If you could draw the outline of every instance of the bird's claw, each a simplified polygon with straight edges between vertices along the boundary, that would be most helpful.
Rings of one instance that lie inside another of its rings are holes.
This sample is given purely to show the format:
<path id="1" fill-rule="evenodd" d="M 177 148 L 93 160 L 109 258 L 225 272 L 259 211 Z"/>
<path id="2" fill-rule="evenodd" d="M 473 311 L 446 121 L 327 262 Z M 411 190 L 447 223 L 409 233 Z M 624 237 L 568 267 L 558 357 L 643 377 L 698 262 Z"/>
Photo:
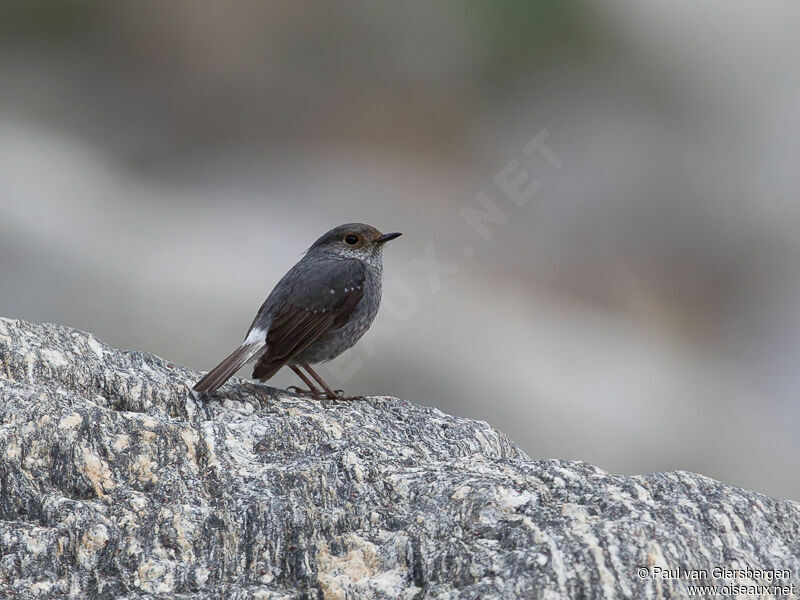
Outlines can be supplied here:
<path id="1" fill-rule="evenodd" d="M 336 390 L 331 393 L 315 390 L 309 390 L 293 385 L 284 388 L 289 392 L 314 399 L 319 400 L 350 401 L 353 400 L 360 400 L 364 398 L 363 396 L 347 396 L 343 389 Z"/>
<path id="2" fill-rule="evenodd" d="M 315 398 L 319 396 L 319 393 L 312 390 L 305 389 L 298 386 L 291 385 L 293 386 L 287 386 L 286 391 L 294 393 L 298 395 L 311 397 Z"/>
<path id="3" fill-rule="evenodd" d="M 362 396 L 347 396 L 343 389 L 333 391 L 333 396 L 326 394 L 327 398 L 333 400 L 346 401 L 361 400 L 365 398 Z"/>

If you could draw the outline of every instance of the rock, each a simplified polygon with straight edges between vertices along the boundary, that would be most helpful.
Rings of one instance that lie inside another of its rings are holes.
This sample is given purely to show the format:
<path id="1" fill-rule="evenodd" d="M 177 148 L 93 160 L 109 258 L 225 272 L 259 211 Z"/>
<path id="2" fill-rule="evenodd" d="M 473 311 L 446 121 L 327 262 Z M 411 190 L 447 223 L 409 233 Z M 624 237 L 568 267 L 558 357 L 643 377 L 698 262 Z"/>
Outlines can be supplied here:
<path id="1" fill-rule="evenodd" d="M 800 505 L 724 485 L 700 475 L 678 472 L 628 477 L 609 474 L 581 462 L 531 459 L 511 441 L 485 423 L 446 415 L 435 409 L 381 396 L 354 402 L 319 402 L 235 379 L 214 396 L 200 400 L 188 391 L 199 374 L 146 353 L 115 351 L 88 334 L 62 327 L 0 320 L 0 594 L 9 598 L 234 598 L 238 599 L 463 598 L 681 598 L 688 595 L 686 573 L 663 578 L 666 569 L 737 569 L 773 570 L 705 583 L 791 584 L 800 589 Z"/>

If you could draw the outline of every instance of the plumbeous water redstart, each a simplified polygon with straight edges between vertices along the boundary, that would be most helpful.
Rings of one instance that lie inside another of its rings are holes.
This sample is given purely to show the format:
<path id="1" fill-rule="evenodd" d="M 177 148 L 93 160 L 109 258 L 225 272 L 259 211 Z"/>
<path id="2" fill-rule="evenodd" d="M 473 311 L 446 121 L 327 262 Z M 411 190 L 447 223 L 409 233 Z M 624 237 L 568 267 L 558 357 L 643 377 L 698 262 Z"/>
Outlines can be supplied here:
<path id="1" fill-rule="evenodd" d="M 241 345 L 196 383 L 193 389 L 199 392 L 213 392 L 223 385 L 238 369 L 251 360 L 257 360 L 252 377 L 262 381 L 269 380 L 283 365 L 288 365 L 310 389 L 306 392 L 316 397 L 340 398 L 310 366 L 332 359 L 354 345 L 369 328 L 377 313 L 382 293 L 382 249 L 386 242 L 399 237 L 400 233 L 382 233 L 368 224 L 350 223 L 332 229 L 315 241 L 303 258 L 292 267 L 277 284 L 259 310 Z M 324 389 L 322 393 L 303 372 L 301 367 Z"/>

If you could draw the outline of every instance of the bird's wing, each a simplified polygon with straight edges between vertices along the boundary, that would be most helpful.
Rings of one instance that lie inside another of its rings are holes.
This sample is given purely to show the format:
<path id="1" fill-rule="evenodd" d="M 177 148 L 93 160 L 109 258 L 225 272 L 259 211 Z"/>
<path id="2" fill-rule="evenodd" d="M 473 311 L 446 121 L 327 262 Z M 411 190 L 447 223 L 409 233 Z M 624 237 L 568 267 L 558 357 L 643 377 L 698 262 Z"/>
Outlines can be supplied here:
<path id="1" fill-rule="evenodd" d="M 294 357 L 299 354 L 328 332 L 342 326 L 362 299 L 366 275 L 365 267 L 360 261 L 352 259 L 328 259 L 301 266 L 302 272 L 295 278 L 291 289 L 277 311 L 266 334 L 266 350 L 254 368 L 253 378 L 266 380 Z"/>

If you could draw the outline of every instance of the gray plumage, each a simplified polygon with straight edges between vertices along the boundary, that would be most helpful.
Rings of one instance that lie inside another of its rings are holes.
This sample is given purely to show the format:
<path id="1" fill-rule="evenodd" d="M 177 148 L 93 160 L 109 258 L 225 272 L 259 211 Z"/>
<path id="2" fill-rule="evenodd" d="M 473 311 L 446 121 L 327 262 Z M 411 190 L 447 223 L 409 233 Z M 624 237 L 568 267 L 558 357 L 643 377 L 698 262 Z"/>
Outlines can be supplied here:
<path id="1" fill-rule="evenodd" d="M 298 365 L 304 366 L 328 393 L 329 389 L 308 365 L 330 360 L 354 345 L 369 328 L 378 311 L 382 290 L 382 247 L 385 242 L 398 237 L 399 233 L 383 234 L 369 225 L 353 223 L 334 228 L 319 238 L 300 261 L 279 281 L 259 310 L 242 344 L 194 386 L 195 391 L 214 392 L 242 366 L 251 360 L 256 359 L 253 377 L 263 381 L 270 379 L 283 365 L 289 365 L 297 372 Z"/>

